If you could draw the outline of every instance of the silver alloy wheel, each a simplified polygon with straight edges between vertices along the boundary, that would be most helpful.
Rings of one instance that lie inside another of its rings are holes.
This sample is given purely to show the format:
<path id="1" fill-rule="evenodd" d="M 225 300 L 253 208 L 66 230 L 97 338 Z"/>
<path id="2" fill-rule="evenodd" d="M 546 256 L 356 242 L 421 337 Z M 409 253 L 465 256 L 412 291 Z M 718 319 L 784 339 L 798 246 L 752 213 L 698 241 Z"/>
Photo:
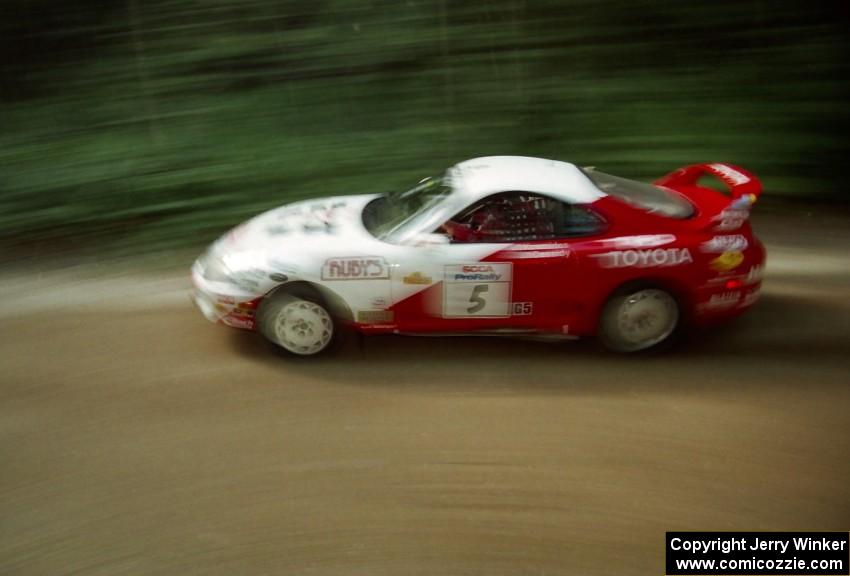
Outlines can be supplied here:
<path id="1" fill-rule="evenodd" d="M 320 305 L 310 301 L 294 298 L 279 308 L 273 322 L 273 330 L 277 343 L 288 351 L 300 355 L 311 355 L 319 353 L 327 347 L 333 337 L 334 323 L 327 311 Z"/>
<path id="2" fill-rule="evenodd" d="M 603 327 L 606 344 L 618 351 L 633 352 L 650 348 L 662 342 L 672 335 L 678 325 L 679 317 L 679 309 L 675 298 L 664 290 L 653 288 L 645 288 L 610 301 L 610 307 L 606 307 Z"/>

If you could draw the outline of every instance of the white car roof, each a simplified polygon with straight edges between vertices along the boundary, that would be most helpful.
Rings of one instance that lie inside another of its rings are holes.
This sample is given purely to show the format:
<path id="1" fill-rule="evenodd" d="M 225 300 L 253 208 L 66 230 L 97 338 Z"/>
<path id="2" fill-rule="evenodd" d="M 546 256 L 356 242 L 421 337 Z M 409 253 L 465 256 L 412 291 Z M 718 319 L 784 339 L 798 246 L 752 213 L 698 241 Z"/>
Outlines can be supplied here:
<path id="1" fill-rule="evenodd" d="M 565 162 L 539 158 L 516 156 L 491 156 L 471 159 L 460 163 L 449 169 L 448 173 L 453 187 L 472 202 L 495 193 L 509 191 L 525 191 L 545 194 L 570 203 L 591 203 L 607 195 L 595 186 L 575 165 Z"/>

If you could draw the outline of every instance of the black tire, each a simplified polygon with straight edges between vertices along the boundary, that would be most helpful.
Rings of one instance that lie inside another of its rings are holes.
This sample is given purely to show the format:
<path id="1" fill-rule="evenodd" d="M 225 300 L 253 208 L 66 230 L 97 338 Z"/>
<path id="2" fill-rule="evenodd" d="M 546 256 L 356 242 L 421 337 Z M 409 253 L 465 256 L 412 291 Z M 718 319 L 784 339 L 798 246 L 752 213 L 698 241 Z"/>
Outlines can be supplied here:
<path id="1" fill-rule="evenodd" d="M 277 349 L 291 356 L 302 357 L 312 357 L 328 353 L 337 349 L 341 341 L 341 332 L 339 324 L 333 317 L 322 299 L 309 291 L 301 290 L 290 292 L 281 289 L 264 300 L 258 312 L 258 332 Z"/>
<path id="2" fill-rule="evenodd" d="M 669 345 L 679 334 L 682 318 L 679 302 L 669 291 L 657 286 L 649 285 L 634 285 L 619 290 L 611 296 L 604 306 L 600 317 L 597 335 L 599 339 L 606 348 L 620 353 L 632 353 L 658 349 Z"/>

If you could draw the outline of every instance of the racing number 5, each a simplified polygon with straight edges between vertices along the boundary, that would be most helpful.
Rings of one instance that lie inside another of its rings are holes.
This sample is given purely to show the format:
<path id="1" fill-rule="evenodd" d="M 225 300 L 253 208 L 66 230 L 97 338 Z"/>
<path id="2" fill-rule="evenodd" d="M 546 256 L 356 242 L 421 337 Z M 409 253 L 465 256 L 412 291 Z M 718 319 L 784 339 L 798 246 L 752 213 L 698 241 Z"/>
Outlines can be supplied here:
<path id="1" fill-rule="evenodd" d="M 474 314 L 483 309 L 486 305 L 486 300 L 480 294 L 488 292 L 489 288 L 488 284 L 479 284 L 474 286 L 468 302 L 473 303 L 474 304 L 466 309 L 469 314 Z"/>

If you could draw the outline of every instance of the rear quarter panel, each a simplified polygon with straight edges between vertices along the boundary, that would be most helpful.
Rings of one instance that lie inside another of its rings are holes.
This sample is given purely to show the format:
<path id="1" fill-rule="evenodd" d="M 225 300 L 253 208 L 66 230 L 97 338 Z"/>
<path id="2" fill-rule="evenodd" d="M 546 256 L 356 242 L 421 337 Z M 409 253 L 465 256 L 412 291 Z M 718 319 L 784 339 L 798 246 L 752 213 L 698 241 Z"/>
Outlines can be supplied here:
<path id="1" fill-rule="evenodd" d="M 760 272 L 765 256 L 764 248 L 754 236 L 748 222 L 737 230 L 723 233 L 707 231 L 694 226 L 694 219 L 679 220 L 647 213 L 607 197 L 592 206 L 609 221 L 609 228 L 603 236 L 575 242 L 573 248 L 578 258 L 577 272 L 581 280 L 577 284 L 584 310 L 580 321 L 575 323 L 575 333 L 593 334 L 604 304 L 619 289 L 628 286 L 649 285 L 661 286 L 675 295 L 679 302 L 684 319 L 688 324 L 703 324 L 739 314 L 755 302 L 760 286 Z"/>

